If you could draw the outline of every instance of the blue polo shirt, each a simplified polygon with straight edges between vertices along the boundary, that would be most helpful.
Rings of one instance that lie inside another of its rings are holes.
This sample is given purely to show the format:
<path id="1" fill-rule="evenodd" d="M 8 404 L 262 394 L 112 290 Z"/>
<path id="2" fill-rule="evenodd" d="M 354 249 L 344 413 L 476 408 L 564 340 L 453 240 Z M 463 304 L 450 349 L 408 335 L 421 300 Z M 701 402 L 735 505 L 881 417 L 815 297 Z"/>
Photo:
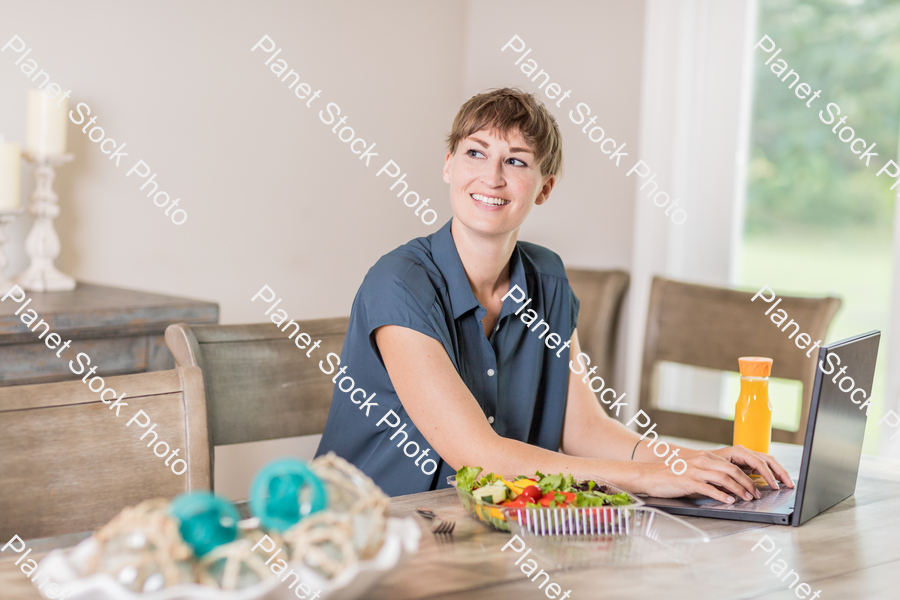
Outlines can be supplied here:
<path id="1" fill-rule="evenodd" d="M 555 451 L 559 450 L 566 406 L 569 374 L 569 348 L 564 347 L 575 329 L 579 303 L 569 285 L 561 258 L 547 248 L 519 241 L 510 259 L 511 289 L 515 286 L 527 291 L 524 301 L 516 303 L 518 295 L 505 298 L 496 329 L 486 338 L 481 321 L 486 313 L 471 289 L 452 236 L 451 221 L 431 235 L 415 239 L 380 258 L 368 272 L 354 300 L 340 362 L 357 387 L 366 392 L 343 391 L 335 384 L 331 407 L 317 455 L 332 451 L 356 465 L 391 496 L 420 492 L 447 487 L 446 478 L 456 472 L 437 455 L 404 410 L 375 344 L 374 330 L 388 324 L 413 329 L 440 342 L 461 377 L 498 435 Z M 563 341 L 552 350 L 545 340 L 554 332 Z M 445 410 L 438 400 L 432 408 L 437 414 Z M 550 327 L 538 324 L 542 318 Z"/>

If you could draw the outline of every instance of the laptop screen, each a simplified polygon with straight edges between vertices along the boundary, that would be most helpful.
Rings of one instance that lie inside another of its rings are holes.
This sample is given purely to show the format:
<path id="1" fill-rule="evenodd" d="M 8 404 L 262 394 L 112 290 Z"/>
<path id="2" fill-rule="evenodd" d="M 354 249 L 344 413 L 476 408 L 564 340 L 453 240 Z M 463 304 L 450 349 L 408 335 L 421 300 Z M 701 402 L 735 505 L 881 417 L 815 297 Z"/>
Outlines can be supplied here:
<path id="1" fill-rule="evenodd" d="M 870 398 L 880 337 L 880 332 L 870 332 L 820 348 L 810 409 L 801 469 L 801 479 L 797 484 L 797 497 L 802 499 L 801 507 L 795 509 L 791 524 L 800 525 L 853 494 L 856 483 L 869 406 L 865 406 L 866 400 Z"/>

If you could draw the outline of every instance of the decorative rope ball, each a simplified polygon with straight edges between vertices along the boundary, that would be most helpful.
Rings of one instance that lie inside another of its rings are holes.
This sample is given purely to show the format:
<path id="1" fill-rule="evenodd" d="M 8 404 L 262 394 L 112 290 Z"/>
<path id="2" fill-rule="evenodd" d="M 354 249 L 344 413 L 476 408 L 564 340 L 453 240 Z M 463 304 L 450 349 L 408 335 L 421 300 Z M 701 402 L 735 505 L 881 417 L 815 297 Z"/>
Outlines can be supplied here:
<path id="1" fill-rule="evenodd" d="M 320 477 L 330 498 L 329 511 L 345 516 L 352 533 L 353 546 L 361 559 L 368 559 L 374 557 L 382 546 L 387 522 L 387 515 L 390 499 L 369 477 L 349 462 L 331 452 L 313 460 L 310 464 L 311 469 Z"/>
<path id="2" fill-rule="evenodd" d="M 131 591 L 140 592 L 153 592 L 169 586 L 193 582 L 194 576 L 191 562 L 192 552 L 182 539 L 178 530 L 178 522 L 167 514 L 168 501 L 164 499 L 147 500 L 134 507 L 126 508 L 93 535 L 100 547 L 89 563 L 87 573 L 107 573 Z"/>
<path id="3" fill-rule="evenodd" d="M 291 551 L 292 560 L 304 563 L 324 577 L 332 579 L 354 562 L 374 556 L 381 547 L 384 537 L 389 499 L 371 480 L 350 463 L 330 452 L 310 462 L 310 468 L 321 481 L 327 493 L 329 501 L 328 508 L 301 520 L 282 534 Z"/>
<path id="4" fill-rule="evenodd" d="M 233 590 L 242 589 L 256 584 L 274 574 L 265 564 L 266 559 L 264 555 L 253 552 L 253 548 L 266 534 L 280 548 L 284 544 L 276 532 L 265 532 L 257 528 L 241 532 L 239 539 L 215 548 L 199 559 L 196 567 L 197 581 L 202 584 L 220 588 L 224 590 Z"/>

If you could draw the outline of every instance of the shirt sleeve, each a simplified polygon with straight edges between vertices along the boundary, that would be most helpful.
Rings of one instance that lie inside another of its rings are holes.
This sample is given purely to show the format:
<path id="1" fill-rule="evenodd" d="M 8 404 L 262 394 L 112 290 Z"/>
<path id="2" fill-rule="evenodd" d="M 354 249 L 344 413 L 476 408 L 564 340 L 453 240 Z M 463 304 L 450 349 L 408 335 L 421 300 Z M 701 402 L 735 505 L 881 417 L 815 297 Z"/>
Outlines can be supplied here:
<path id="1" fill-rule="evenodd" d="M 569 291 L 570 299 L 571 330 L 569 336 L 570 340 L 577 325 L 578 313 L 579 315 L 580 302 L 574 292 L 570 285 L 566 284 Z"/>
<path id="2" fill-rule="evenodd" d="M 364 312 L 364 320 L 365 332 L 374 351 L 381 357 L 374 340 L 374 331 L 378 328 L 387 325 L 394 325 L 411 329 L 443 343 L 435 316 L 435 305 L 439 299 L 437 293 L 427 274 L 421 266 L 411 261 L 385 256 L 368 273 L 361 287 L 357 298 L 358 308 Z"/>

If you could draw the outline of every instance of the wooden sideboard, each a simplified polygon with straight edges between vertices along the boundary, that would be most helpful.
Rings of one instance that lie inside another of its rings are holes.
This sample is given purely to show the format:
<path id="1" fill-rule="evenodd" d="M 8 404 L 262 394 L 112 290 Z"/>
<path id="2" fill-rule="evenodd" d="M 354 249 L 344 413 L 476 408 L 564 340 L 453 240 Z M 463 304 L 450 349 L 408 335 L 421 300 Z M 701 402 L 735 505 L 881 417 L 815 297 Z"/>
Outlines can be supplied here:
<path id="1" fill-rule="evenodd" d="M 219 304 L 79 282 L 74 291 L 48 293 L 26 292 L 26 297 L 33 299 L 18 316 L 14 314 L 24 303 L 15 303 L 11 297 L 0 303 L 0 386 L 19 385 L 70 380 L 81 377 L 70 369 L 69 362 L 82 352 L 90 357 L 92 366 L 98 366 L 96 374 L 103 376 L 136 373 L 174 368 L 174 360 L 164 342 L 164 331 L 169 324 L 181 322 L 195 324 L 218 323 Z M 20 318 L 31 308 L 65 341 L 71 339 L 71 345 L 63 351 L 51 350 L 39 336 L 46 329 L 42 326 L 33 333 Z"/>

